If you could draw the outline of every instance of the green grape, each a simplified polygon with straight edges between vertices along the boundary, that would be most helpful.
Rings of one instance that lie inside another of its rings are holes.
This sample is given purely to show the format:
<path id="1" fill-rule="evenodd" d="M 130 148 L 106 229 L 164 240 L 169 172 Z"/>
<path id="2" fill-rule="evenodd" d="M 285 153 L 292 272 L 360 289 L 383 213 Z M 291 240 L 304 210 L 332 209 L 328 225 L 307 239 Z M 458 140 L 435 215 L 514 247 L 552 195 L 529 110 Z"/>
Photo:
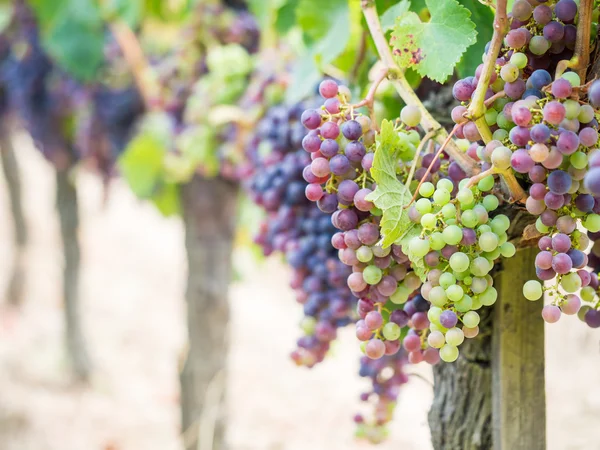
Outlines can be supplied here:
<path id="1" fill-rule="evenodd" d="M 486 192 L 492 189 L 494 185 L 494 179 L 493 175 L 489 175 L 478 182 L 478 189 L 483 192 Z"/>
<path id="2" fill-rule="evenodd" d="M 369 265 L 364 269 L 363 274 L 363 278 L 366 283 L 370 285 L 375 285 L 380 282 L 383 275 L 382 270 L 378 267 L 373 265 Z"/>
<path id="3" fill-rule="evenodd" d="M 439 331 L 433 331 L 429 334 L 428 339 L 428 343 L 431 347 L 436 348 L 440 348 L 444 346 L 445 342 L 445 337 L 443 333 Z"/>
<path id="4" fill-rule="evenodd" d="M 500 76 L 502 80 L 508 83 L 513 83 L 519 76 L 519 68 L 515 64 L 509 63 L 502 66 L 500 72 Z"/>
<path id="5" fill-rule="evenodd" d="M 590 122 L 594 119 L 595 115 L 594 109 L 589 105 L 584 105 L 580 107 L 580 112 L 578 116 L 578 120 L 582 123 L 586 123 L 586 124 Z"/>
<path id="6" fill-rule="evenodd" d="M 550 42 L 542 36 L 533 36 L 529 43 L 529 51 L 535 55 L 543 55 L 550 47 Z"/>
<path id="7" fill-rule="evenodd" d="M 397 288 L 395 292 L 390 296 L 390 300 L 395 304 L 405 304 L 408 299 L 411 292 L 406 286 L 404 283 L 400 283 Z"/>
<path id="8" fill-rule="evenodd" d="M 433 306 L 441 307 L 444 306 L 447 300 L 447 296 L 445 291 L 442 286 L 434 286 L 429 293 L 429 300 Z"/>
<path id="9" fill-rule="evenodd" d="M 470 228 L 474 228 L 478 223 L 478 218 L 476 213 L 472 210 L 467 210 L 462 213 L 461 217 L 461 221 L 464 226 Z"/>
<path id="10" fill-rule="evenodd" d="M 570 82 L 570 83 L 573 87 L 577 87 L 581 85 L 581 80 L 579 76 L 576 72 L 574 72 L 568 71 L 570 72 L 566 72 L 560 77 L 565 79 Z"/>
<path id="11" fill-rule="evenodd" d="M 473 193 L 471 189 L 465 188 L 460 190 L 459 190 L 456 196 L 456 197 L 461 204 L 469 204 L 473 202 L 474 201 L 474 197 Z"/>
<path id="12" fill-rule="evenodd" d="M 510 221 L 508 217 L 506 215 L 500 214 L 493 218 L 491 222 L 491 229 L 497 234 L 499 234 L 505 232 L 509 229 L 510 225 Z"/>
<path id="13" fill-rule="evenodd" d="M 448 363 L 456 361 L 459 355 L 459 351 L 457 347 L 446 344 L 440 350 L 440 357 L 444 362 L 448 362 Z"/>
<path id="14" fill-rule="evenodd" d="M 491 252 L 495 250 L 498 246 L 498 236 L 492 232 L 484 232 L 479 238 L 478 242 L 481 249 L 486 252 Z"/>
<path id="15" fill-rule="evenodd" d="M 383 336 L 388 340 L 393 341 L 398 340 L 401 334 L 401 329 L 396 323 L 392 322 L 388 322 L 383 328 L 382 333 L 383 331 Z"/>
<path id="16" fill-rule="evenodd" d="M 377 217 L 382 216 L 383 212 L 382 210 L 376 207 L 374 207 L 370 210 L 370 214 Z"/>
<path id="17" fill-rule="evenodd" d="M 470 286 L 472 284 L 473 278 L 471 276 L 467 276 L 467 278 L 466 276 L 463 282 L 468 286 Z"/>
<path id="18" fill-rule="evenodd" d="M 450 225 L 444 229 L 442 233 L 444 239 L 447 244 L 452 245 L 457 245 L 461 241 L 463 236 L 462 231 L 460 227 L 456 225 Z"/>
<path id="19" fill-rule="evenodd" d="M 456 252 L 450 257 L 449 262 L 450 266 L 453 270 L 458 272 L 462 272 L 466 271 L 469 267 L 470 261 L 468 256 L 464 253 L 460 252 Z"/>
<path id="20" fill-rule="evenodd" d="M 496 289 L 493 287 L 488 287 L 483 293 L 479 295 L 479 298 L 484 306 L 490 306 L 492 305 L 496 302 L 498 294 Z"/>
<path id="21" fill-rule="evenodd" d="M 442 207 L 441 212 L 444 218 L 448 219 L 456 217 L 456 208 L 454 204 L 447 204 Z"/>
<path id="22" fill-rule="evenodd" d="M 409 249 L 411 253 L 418 257 L 423 257 L 429 252 L 430 248 L 429 240 L 427 238 L 423 239 L 416 237 L 409 242 Z"/>
<path id="23" fill-rule="evenodd" d="M 473 299 L 469 295 L 465 294 L 459 301 L 455 302 L 455 306 L 456 310 L 463 313 L 468 311 L 472 309 Z"/>
<path id="24" fill-rule="evenodd" d="M 468 149 L 470 145 L 470 142 L 466 139 L 456 139 L 456 141 L 455 141 L 457 145 L 462 152 L 466 152 Z"/>
<path id="25" fill-rule="evenodd" d="M 491 232 L 492 230 L 491 226 L 486 224 L 483 224 L 479 226 L 478 225 L 477 229 L 480 235 L 481 234 L 488 232 Z"/>
<path id="26" fill-rule="evenodd" d="M 596 214 L 589 214 L 582 223 L 585 228 L 590 231 L 594 233 L 600 231 L 600 215 Z"/>
<path id="27" fill-rule="evenodd" d="M 470 311 L 465 313 L 462 319 L 464 325 L 468 327 L 469 328 L 473 328 L 479 325 L 480 321 L 480 317 L 479 314 L 474 311 Z"/>
<path id="28" fill-rule="evenodd" d="M 499 240 L 498 242 L 499 246 L 500 246 L 505 243 L 506 243 L 508 239 L 508 235 L 505 233 L 499 233 L 501 234 L 497 234 Z"/>
<path id="29" fill-rule="evenodd" d="M 448 330 L 446 333 L 445 337 L 447 344 L 452 345 L 456 347 L 463 343 L 464 339 L 464 334 L 461 329 L 455 327 L 453 328 Z"/>
<path id="30" fill-rule="evenodd" d="M 508 131 L 513 128 L 515 124 L 507 118 L 503 112 L 499 112 L 497 116 L 496 121 L 498 126 L 502 129 L 507 131 L 507 138 L 508 136 Z"/>
<path id="31" fill-rule="evenodd" d="M 432 205 L 430 201 L 426 198 L 422 198 L 418 200 L 417 200 L 415 204 L 416 209 L 421 215 L 429 213 L 432 211 Z"/>
<path id="32" fill-rule="evenodd" d="M 439 324 L 439 321 L 442 311 L 441 307 L 433 306 L 431 306 L 427 313 L 427 316 L 430 322 L 434 323 Z"/>
<path id="33" fill-rule="evenodd" d="M 528 60 L 527 56 L 523 53 L 519 52 L 514 52 L 516 53 L 513 53 L 510 59 L 510 63 L 521 69 L 525 68 L 527 66 Z"/>
<path id="34" fill-rule="evenodd" d="M 443 235 L 441 232 L 436 231 L 430 235 L 430 245 L 432 250 L 441 250 L 446 244 L 444 240 Z"/>
<path id="35" fill-rule="evenodd" d="M 434 194 L 435 189 L 434 185 L 430 182 L 424 182 L 419 189 L 419 194 L 424 197 L 430 197 Z"/>
<path id="36" fill-rule="evenodd" d="M 430 327 L 429 328 L 431 332 L 435 332 L 437 331 L 442 332 L 446 329 L 439 324 L 434 323 L 430 323 Z"/>
<path id="37" fill-rule="evenodd" d="M 570 120 L 577 118 L 580 114 L 581 108 L 580 104 L 576 101 L 574 100 L 568 99 L 562 103 L 565 108 L 565 117 Z"/>
<path id="38" fill-rule="evenodd" d="M 456 283 L 456 279 L 453 274 L 452 274 L 448 272 L 443 272 L 439 279 L 439 284 L 442 288 L 446 289 L 450 286 L 455 284 Z"/>
<path id="39" fill-rule="evenodd" d="M 569 160 L 572 166 L 577 169 L 583 169 L 587 168 L 588 160 L 588 158 L 586 154 L 582 152 L 576 152 L 570 156 Z"/>
<path id="40" fill-rule="evenodd" d="M 421 113 L 418 107 L 410 105 L 408 105 L 401 109 L 400 117 L 403 122 L 410 127 L 414 127 L 418 126 L 421 120 Z"/>
<path id="41" fill-rule="evenodd" d="M 549 232 L 549 227 L 543 224 L 540 217 L 539 216 L 535 223 L 536 228 L 540 233 L 545 234 Z"/>
<path id="42" fill-rule="evenodd" d="M 492 126 L 496 124 L 498 113 L 495 109 L 491 108 L 486 111 L 484 117 L 485 115 L 486 124 L 487 122 L 488 126 Z"/>
<path id="43" fill-rule="evenodd" d="M 515 245 L 510 242 L 504 242 L 500 247 L 501 255 L 506 258 L 509 258 L 515 255 L 516 251 Z"/>
<path id="44" fill-rule="evenodd" d="M 523 295 L 529 300 L 533 301 L 537 300 L 541 298 L 543 294 L 542 286 L 540 282 L 536 280 L 529 280 L 524 284 L 523 289 Z"/>
<path id="45" fill-rule="evenodd" d="M 467 184 L 469 183 L 470 179 L 468 178 L 463 178 L 463 179 L 459 181 L 458 188 L 459 191 L 463 189 L 467 188 Z"/>
<path id="46" fill-rule="evenodd" d="M 364 341 L 359 344 L 360 352 L 361 350 L 362 354 L 366 354 L 366 346 L 368 341 Z"/>
<path id="47" fill-rule="evenodd" d="M 435 214 L 428 213 L 424 215 L 423 215 L 420 222 L 424 229 L 434 229 L 437 223 L 437 219 Z"/>
<path id="48" fill-rule="evenodd" d="M 494 166 L 499 169 L 502 170 L 508 169 L 511 165 L 512 152 L 508 147 L 501 146 L 494 149 L 491 156 L 491 161 Z"/>
<path id="49" fill-rule="evenodd" d="M 472 261 L 470 265 L 470 269 L 471 273 L 477 277 L 482 277 L 488 274 L 491 269 L 490 263 L 486 258 L 479 256 Z"/>
<path id="50" fill-rule="evenodd" d="M 464 292 L 463 288 L 459 285 L 458 284 L 454 284 L 449 286 L 446 289 L 446 294 L 449 300 L 456 302 L 462 299 Z"/>
<path id="51" fill-rule="evenodd" d="M 591 302 L 594 300 L 595 296 L 595 292 L 594 288 L 590 286 L 585 286 L 587 287 L 582 288 L 580 292 L 581 299 L 585 301 L 586 302 Z"/>
<path id="52" fill-rule="evenodd" d="M 439 206 L 443 206 L 449 202 L 451 197 L 450 192 L 444 189 L 438 189 L 434 192 L 433 197 L 434 203 Z"/>
<path id="53" fill-rule="evenodd" d="M 457 280 L 462 281 L 470 274 L 468 273 L 470 272 L 466 271 L 461 272 L 453 271 L 453 273 Z"/>
<path id="54" fill-rule="evenodd" d="M 473 298 L 472 306 L 472 310 L 478 310 L 482 308 L 482 303 L 478 295 Z"/>
<path id="55" fill-rule="evenodd" d="M 449 192 L 451 192 L 454 188 L 453 182 L 448 179 L 442 178 L 437 183 L 436 188 L 439 189 L 445 190 Z"/>
<path id="56" fill-rule="evenodd" d="M 509 132 L 502 128 L 498 128 L 500 129 L 495 130 L 492 135 L 493 140 L 497 140 L 502 142 L 509 138 Z"/>
<path id="57" fill-rule="evenodd" d="M 491 212 L 497 209 L 499 205 L 499 201 L 497 197 L 491 194 L 484 197 L 482 202 L 487 211 Z"/>
<path id="58" fill-rule="evenodd" d="M 356 250 L 356 256 L 359 261 L 365 263 L 369 262 L 373 258 L 373 254 L 372 249 L 368 246 L 364 246 L 365 245 L 362 246 Z"/>
<path id="59" fill-rule="evenodd" d="M 419 134 L 416 130 L 410 130 L 406 133 L 407 139 L 408 137 L 408 142 L 414 146 L 418 146 L 421 140 L 421 138 Z M 413 151 L 413 155 L 414 157 L 414 153 Z"/>
<path id="60" fill-rule="evenodd" d="M 500 257 L 501 253 L 500 247 L 496 247 L 493 251 L 489 252 L 484 252 L 483 251 L 482 256 L 489 260 L 492 265 L 494 261 Z"/>
<path id="61" fill-rule="evenodd" d="M 317 321 L 314 317 L 310 316 L 305 316 L 302 320 L 300 324 L 300 326 L 302 330 L 306 335 L 310 336 L 314 334 L 317 323 Z"/>
<path id="62" fill-rule="evenodd" d="M 577 291 L 581 288 L 581 278 L 576 272 L 572 272 L 567 274 L 562 277 L 560 283 L 562 288 L 568 293 L 573 293 Z"/>

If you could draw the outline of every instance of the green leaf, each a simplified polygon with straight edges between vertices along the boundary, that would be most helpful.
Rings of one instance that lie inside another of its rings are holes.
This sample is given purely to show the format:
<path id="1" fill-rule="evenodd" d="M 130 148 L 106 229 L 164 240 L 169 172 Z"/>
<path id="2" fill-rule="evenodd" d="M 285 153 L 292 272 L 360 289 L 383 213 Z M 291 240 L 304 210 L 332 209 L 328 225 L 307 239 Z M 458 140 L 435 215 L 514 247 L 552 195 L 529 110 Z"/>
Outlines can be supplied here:
<path id="1" fill-rule="evenodd" d="M 311 43 L 305 55 L 299 58 L 298 62 L 293 70 L 292 79 L 287 94 L 287 100 L 291 102 L 297 101 L 311 93 L 322 74 L 321 68 L 334 60 L 345 50 L 351 35 L 350 9 L 347 0 L 330 0 L 326 2 L 319 0 L 300 0 L 296 12 L 297 20 L 307 40 Z"/>
<path id="2" fill-rule="evenodd" d="M 298 6 L 299 0 L 288 0 L 282 7 L 278 9 L 275 24 L 275 28 L 278 34 L 283 35 L 287 34 L 294 26 L 296 22 L 296 10 Z"/>
<path id="3" fill-rule="evenodd" d="M 151 133 L 141 133 L 133 139 L 119 159 L 118 164 L 121 171 L 135 195 L 141 198 L 151 198 L 154 194 L 162 176 L 163 165 L 163 161 L 166 150 L 161 140 Z"/>
<path id="4" fill-rule="evenodd" d="M 377 139 L 376 150 L 371 173 L 378 186 L 367 198 L 383 211 L 381 222 L 382 243 L 383 247 L 388 247 L 397 240 L 410 228 L 412 224 L 404 207 L 410 202 L 412 195 L 406 186 L 397 179 L 396 169 L 400 153 L 410 150 L 408 142 L 400 138 L 391 121 L 383 120 L 381 128 L 381 132 Z"/>
<path id="5" fill-rule="evenodd" d="M 116 16 L 128 24 L 131 28 L 135 28 L 141 22 L 144 12 L 144 4 L 143 0 L 105 0 L 101 5 L 103 12 L 105 12 L 106 16 L 111 17 Z"/>
<path id="6" fill-rule="evenodd" d="M 425 0 L 431 16 L 430 22 L 423 23 L 417 14 L 413 12 L 407 12 L 397 19 L 391 38 L 395 56 L 399 64 L 404 68 L 413 67 L 422 75 L 443 83 L 453 72 L 454 68 L 467 48 L 476 42 L 475 24 L 470 20 L 471 12 L 462 6 L 455 0 Z"/>
<path id="7" fill-rule="evenodd" d="M 104 45 L 105 31 L 100 11 L 95 2 L 88 0 L 58 0 L 50 2 L 43 0 L 31 0 L 30 2 L 39 24 L 41 31 L 42 43 L 49 54 L 60 66 L 75 78 L 81 81 L 90 81 L 95 79 L 104 60 Z"/>
<path id="8" fill-rule="evenodd" d="M 161 186 L 153 195 L 151 199 L 152 203 L 156 206 L 163 216 L 167 217 L 177 215 L 179 215 L 181 211 L 180 197 L 179 192 L 179 186 L 175 183 L 166 183 Z"/>
<path id="9" fill-rule="evenodd" d="M 490 8 L 482 4 L 477 0 L 460 0 L 460 2 L 472 12 L 471 19 L 475 24 L 478 33 L 476 43 L 468 48 L 456 68 L 459 75 L 462 78 L 472 75 L 475 71 L 478 65 L 482 63 L 482 55 L 484 54 L 486 44 L 492 39 L 494 14 Z"/>
<path id="10" fill-rule="evenodd" d="M 397 17 L 398 17 L 405 13 L 409 10 L 411 4 L 409 0 L 402 0 L 395 4 L 386 10 L 382 15 L 380 20 L 383 31 L 385 32 L 393 28 Z"/>

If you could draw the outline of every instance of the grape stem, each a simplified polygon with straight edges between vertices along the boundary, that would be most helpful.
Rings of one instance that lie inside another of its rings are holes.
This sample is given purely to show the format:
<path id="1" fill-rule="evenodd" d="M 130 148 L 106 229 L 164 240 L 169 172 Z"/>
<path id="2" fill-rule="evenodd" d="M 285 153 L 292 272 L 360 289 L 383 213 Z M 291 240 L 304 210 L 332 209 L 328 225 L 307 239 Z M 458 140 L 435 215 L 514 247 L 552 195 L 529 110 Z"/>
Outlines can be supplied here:
<path id="1" fill-rule="evenodd" d="M 470 178 L 470 179 L 465 188 L 469 188 L 473 186 L 483 179 L 490 175 L 493 175 L 499 172 L 497 170 L 495 167 L 492 167 L 488 169 Z"/>
<path id="2" fill-rule="evenodd" d="M 362 10 L 370 33 L 377 49 L 380 58 L 382 62 L 387 69 L 387 77 L 393 85 L 404 102 L 408 105 L 416 106 L 420 110 L 422 118 L 421 123 L 426 132 L 433 131 L 437 132 L 435 138 L 438 143 L 443 144 L 447 138 L 448 134 L 444 128 L 432 116 L 417 96 L 406 79 L 404 73 L 397 64 L 393 56 L 388 42 L 382 30 L 374 0 L 362 0 Z M 454 141 L 450 141 L 445 144 L 447 147 L 447 152 L 460 166 L 468 175 L 472 175 L 479 170 L 474 160 L 460 150 Z"/>
<path id="3" fill-rule="evenodd" d="M 432 130 L 427 132 L 421 141 L 415 153 L 407 179 L 405 185 L 407 188 L 409 187 L 413 177 L 416 170 L 416 166 L 421 152 L 425 145 L 430 139 L 434 137 L 437 132 L 438 131 Z"/>
<path id="4" fill-rule="evenodd" d="M 388 72 L 388 67 L 381 69 L 376 76 L 366 96 L 363 100 L 358 103 L 351 105 L 351 109 L 358 108 L 365 106 L 368 108 L 373 125 L 376 124 L 376 121 L 374 109 L 374 101 L 375 95 L 379 86 L 383 80 L 387 78 Z"/>
<path id="5" fill-rule="evenodd" d="M 492 105 L 497 100 L 506 96 L 506 94 L 504 90 L 502 90 L 496 93 L 488 99 L 484 101 L 484 104 L 486 108 L 487 108 Z"/>
<path id="6" fill-rule="evenodd" d="M 589 64 L 590 54 L 589 47 L 590 43 L 592 16 L 594 4 L 594 0 L 580 0 L 579 13 L 579 17 L 577 25 L 577 32 L 574 53 L 570 60 L 561 60 L 557 65 L 555 79 L 560 77 L 568 68 L 575 70 L 579 76 L 582 82 L 585 82 L 587 69 Z"/>
<path id="7" fill-rule="evenodd" d="M 158 106 L 155 100 L 159 98 L 160 87 L 154 76 L 154 73 L 146 57 L 139 41 L 136 35 L 126 23 L 118 19 L 114 19 L 110 24 L 110 28 L 135 79 L 136 84 L 147 110 L 156 110 Z"/>
<path id="8" fill-rule="evenodd" d="M 434 156 L 427 170 L 421 179 L 410 202 L 403 208 L 406 209 L 412 205 L 416 198 L 418 194 L 420 188 L 425 181 L 427 177 L 430 173 L 436 161 L 440 156 L 442 152 L 446 149 L 447 145 L 452 141 L 452 137 L 458 129 L 459 125 L 458 124 L 453 127 L 452 131 L 448 134 L 444 141 Z"/>

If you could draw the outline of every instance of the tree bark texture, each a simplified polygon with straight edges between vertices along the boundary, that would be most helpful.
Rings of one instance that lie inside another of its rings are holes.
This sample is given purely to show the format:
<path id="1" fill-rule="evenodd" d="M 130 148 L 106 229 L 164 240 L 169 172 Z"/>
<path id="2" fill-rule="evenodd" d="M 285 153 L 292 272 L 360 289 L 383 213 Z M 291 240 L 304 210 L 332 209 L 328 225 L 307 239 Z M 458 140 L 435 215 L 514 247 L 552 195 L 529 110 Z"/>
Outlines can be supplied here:
<path id="1" fill-rule="evenodd" d="M 80 262 L 81 258 L 78 236 L 79 224 L 78 198 L 76 188 L 70 176 L 70 170 L 56 170 L 56 205 L 59 217 L 64 258 L 63 275 L 63 290 L 67 348 L 72 361 L 74 371 L 78 378 L 84 380 L 88 378 L 90 371 L 90 362 L 87 352 L 80 318 L 78 289 L 79 289 Z"/>
<path id="2" fill-rule="evenodd" d="M 13 260 L 13 264 L 11 276 L 7 290 L 6 297 L 9 303 L 16 306 L 21 304 L 23 295 L 25 270 L 24 269 L 24 252 L 27 242 L 27 228 L 22 203 L 21 177 L 10 134 L 10 130 L 5 117 L 0 122 L 0 155 L 8 193 L 14 232 L 14 237 L 16 246 Z"/>
<path id="3" fill-rule="evenodd" d="M 229 314 L 228 295 L 228 286 L 232 277 L 231 268 L 231 256 L 235 230 L 238 186 L 221 178 L 207 179 L 197 176 L 182 188 L 181 196 L 185 229 L 188 270 L 186 297 L 187 302 L 189 345 L 187 357 L 180 375 L 181 391 L 182 425 L 186 438 L 186 448 L 208 450 L 224 448 L 224 407 Z"/>
<path id="4" fill-rule="evenodd" d="M 437 450 L 481 450 L 500 449 L 494 434 L 494 424 L 498 419 L 498 412 L 493 403 L 493 370 L 497 376 L 499 368 L 493 350 L 497 344 L 497 336 L 493 338 L 498 318 L 494 311 L 502 305 L 503 298 L 499 298 L 495 306 L 479 309 L 481 319 L 479 335 L 473 339 L 467 339 L 460 347 L 460 355 L 457 361 L 451 364 L 441 363 L 434 367 L 434 399 L 429 414 L 429 421 L 433 447 Z M 511 226 L 507 233 L 510 239 L 518 246 L 525 227 L 533 222 L 534 218 L 514 205 L 497 212 L 505 214 L 511 219 Z M 513 289 L 509 290 L 499 288 L 503 283 L 500 271 L 495 271 L 494 276 L 495 285 L 501 296 L 518 296 L 518 302 L 528 302 L 522 297 L 520 279 L 515 280 Z M 520 252 L 505 263 L 515 265 L 521 269 L 530 266 L 529 274 L 534 268 L 534 262 L 530 255 Z M 520 320 L 539 320 L 543 330 L 542 317 L 527 316 Z M 544 351 L 542 330 L 542 341 L 535 340 L 542 355 Z M 545 410 L 537 412 L 545 415 Z M 502 268 L 502 262 L 496 266 Z M 507 280 L 505 276 L 504 281 L 505 287 Z"/>

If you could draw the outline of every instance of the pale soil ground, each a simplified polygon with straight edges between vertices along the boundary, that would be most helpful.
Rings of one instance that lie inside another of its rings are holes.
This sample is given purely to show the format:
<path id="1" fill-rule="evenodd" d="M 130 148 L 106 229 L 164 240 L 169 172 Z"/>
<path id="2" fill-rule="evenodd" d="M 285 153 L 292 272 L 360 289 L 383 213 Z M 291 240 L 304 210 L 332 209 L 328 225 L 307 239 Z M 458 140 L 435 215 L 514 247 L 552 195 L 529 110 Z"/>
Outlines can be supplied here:
<path id="1" fill-rule="evenodd" d="M 162 219 L 151 206 L 138 202 L 118 180 L 112 187 L 108 206 L 102 208 L 102 190 L 97 179 L 81 173 L 77 179 L 81 198 L 83 261 L 81 296 L 84 324 L 96 370 L 90 387 L 71 384 L 62 339 L 63 326 L 60 293 L 61 258 L 56 217 L 53 210 L 53 174 L 43 160 L 21 139 L 18 146 L 25 187 L 25 205 L 32 241 L 26 256 L 27 273 L 25 302 L 21 312 L 0 308 L 0 450 L 181 450 L 178 427 L 178 360 L 185 338 L 183 296 L 185 269 L 182 226 L 177 219 Z M 327 362 L 312 371 L 295 368 L 287 357 L 296 337 L 300 310 L 287 286 L 287 272 L 276 260 L 259 267 L 248 263 L 243 254 L 238 254 L 238 266 L 245 266 L 243 280 L 234 283 L 231 294 L 233 316 L 229 380 L 229 439 L 233 450 L 346 450 L 370 448 L 353 440 L 351 417 L 359 407 L 358 394 L 367 384 L 357 376 L 357 348 L 351 329 L 346 331 Z M 548 448 L 555 450 L 600 449 L 600 331 L 592 331 L 570 319 L 549 328 L 547 341 L 548 369 Z M 390 440 L 378 449 L 429 450 L 426 414 L 432 397 L 430 384 L 415 376 L 403 392 Z M 4 184 L 0 185 L 0 292 L 4 292 L 10 271 L 13 250 Z M 427 380 L 432 376 L 425 366 L 416 368 Z"/>

